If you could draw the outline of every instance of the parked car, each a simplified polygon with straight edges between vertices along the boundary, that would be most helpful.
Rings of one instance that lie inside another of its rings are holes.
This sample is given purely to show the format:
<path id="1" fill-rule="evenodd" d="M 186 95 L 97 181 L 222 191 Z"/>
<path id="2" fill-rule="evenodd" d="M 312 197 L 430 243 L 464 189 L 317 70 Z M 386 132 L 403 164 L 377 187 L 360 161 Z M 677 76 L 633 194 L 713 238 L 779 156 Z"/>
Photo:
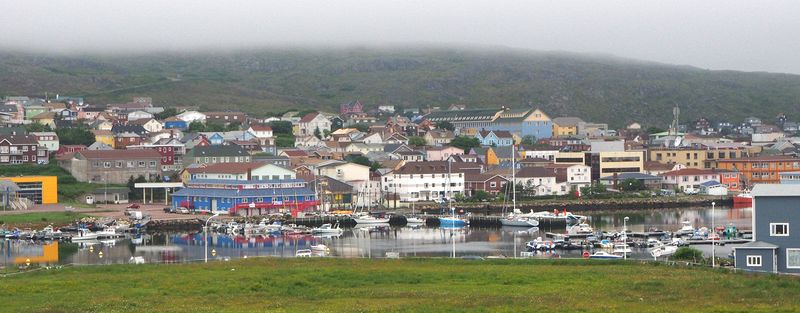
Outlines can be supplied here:
<path id="1" fill-rule="evenodd" d="M 133 203 L 129 205 L 125 208 L 134 209 L 139 209 L 140 207 L 141 206 L 137 203 Z"/>
<path id="2" fill-rule="evenodd" d="M 181 207 L 177 209 L 177 212 L 181 214 L 189 214 L 190 212 L 189 208 Z"/>
<path id="3" fill-rule="evenodd" d="M 177 208 L 173 207 L 166 207 L 163 209 L 165 213 L 176 213 L 178 212 Z"/>

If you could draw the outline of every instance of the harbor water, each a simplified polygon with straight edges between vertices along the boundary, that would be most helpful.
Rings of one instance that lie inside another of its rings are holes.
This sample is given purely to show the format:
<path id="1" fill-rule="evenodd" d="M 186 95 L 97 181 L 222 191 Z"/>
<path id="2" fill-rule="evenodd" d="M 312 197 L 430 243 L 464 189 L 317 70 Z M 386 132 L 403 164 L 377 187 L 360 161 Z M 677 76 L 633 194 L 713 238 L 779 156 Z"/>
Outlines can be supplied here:
<path id="1" fill-rule="evenodd" d="M 327 245 L 326 256 L 350 258 L 383 258 L 389 256 L 409 257 L 520 256 L 521 252 L 526 251 L 525 243 L 540 237 L 546 237 L 546 233 L 567 233 L 566 228 L 527 228 L 512 227 L 490 228 L 469 227 L 454 229 L 422 226 L 414 227 L 393 227 L 385 225 L 374 227 L 357 227 L 345 229 L 342 235 L 334 237 L 303 235 L 231 235 L 213 232 L 208 234 L 208 260 L 223 260 L 253 257 L 295 257 L 297 250 L 308 249 L 321 244 Z M 22 240 L 0 240 L 1 261 L 4 265 L 11 266 L 29 263 L 67 264 L 84 265 L 130 263 L 175 263 L 199 261 L 205 259 L 205 242 L 203 232 L 138 233 L 121 239 L 71 243 L 67 242 L 37 242 Z M 622 232 L 625 217 L 629 218 L 626 226 L 629 231 L 642 232 L 654 230 L 677 231 L 683 221 L 689 221 L 695 228 L 711 226 L 712 208 L 683 208 L 678 209 L 643 211 L 584 213 L 588 218 L 587 222 L 597 231 Z M 721 207 L 715 210 L 713 217 L 717 226 L 732 225 L 741 230 L 751 230 L 752 209 Z M 551 257 L 580 258 L 583 252 L 579 250 L 557 250 L 550 252 L 536 252 L 533 257 L 547 258 Z M 628 257 L 639 259 L 651 259 L 648 248 L 633 248 Z M 716 256 L 723 257 L 730 254 L 732 245 L 716 246 Z M 708 256 L 711 252 L 711 245 L 694 245 Z"/>

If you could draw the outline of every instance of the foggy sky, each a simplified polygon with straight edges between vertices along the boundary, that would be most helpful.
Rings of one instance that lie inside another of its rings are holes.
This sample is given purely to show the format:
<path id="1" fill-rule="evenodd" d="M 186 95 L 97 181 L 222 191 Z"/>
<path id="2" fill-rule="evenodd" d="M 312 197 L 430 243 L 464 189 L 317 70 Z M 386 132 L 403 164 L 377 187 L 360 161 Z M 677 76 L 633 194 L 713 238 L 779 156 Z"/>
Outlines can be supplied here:
<path id="1" fill-rule="evenodd" d="M 225 1 L 190 0 L 0 0 L 0 12 L 4 19 L 0 27 L 0 49 L 58 52 L 144 52 L 156 50 L 233 49 L 245 47 L 387 45 L 415 45 L 421 43 L 444 45 L 492 45 L 535 50 L 604 53 L 631 58 L 714 69 L 800 73 L 800 1 L 746 1 L 724 0 L 656 1 L 633 0 L 623 1 L 434 0 L 420 1 L 341 0 Z"/>

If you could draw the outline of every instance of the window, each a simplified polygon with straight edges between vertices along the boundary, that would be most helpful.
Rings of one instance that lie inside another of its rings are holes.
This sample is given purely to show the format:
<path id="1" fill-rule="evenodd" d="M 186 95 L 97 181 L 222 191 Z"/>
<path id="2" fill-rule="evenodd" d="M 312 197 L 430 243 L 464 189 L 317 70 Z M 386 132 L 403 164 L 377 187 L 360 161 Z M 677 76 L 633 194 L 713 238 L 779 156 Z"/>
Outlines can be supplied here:
<path id="1" fill-rule="evenodd" d="M 762 266 L 762 256 L 758 255 L 748 255 L 746 258 L 747 266 L 752 267 L 758 267 Z"/>
<path id="2" fill-rule="evenodd" d="M 787 261 L 786 266 L 787 264 L 787 268 L 800 268 L 800 249 L 786 249 Z"/>
<path id="3" fill-rule="evenodd" d="M 147 164 L 143 161 L 139 161 L 138 163 L 138 167 L 145 167 L 145 164 Z"/>
<path id="4" fill-rule="evenodd" d="M 152 168 L 156 166 L 156 162 L 154 161 L 150 161 L 149 166 L 150 164 L 151 169 Z"/>
<path id="5" fill-rule="evenodd" d="M 789 224 L 787 223 L 770 223 L 770 236 L 789 236 Z"/>

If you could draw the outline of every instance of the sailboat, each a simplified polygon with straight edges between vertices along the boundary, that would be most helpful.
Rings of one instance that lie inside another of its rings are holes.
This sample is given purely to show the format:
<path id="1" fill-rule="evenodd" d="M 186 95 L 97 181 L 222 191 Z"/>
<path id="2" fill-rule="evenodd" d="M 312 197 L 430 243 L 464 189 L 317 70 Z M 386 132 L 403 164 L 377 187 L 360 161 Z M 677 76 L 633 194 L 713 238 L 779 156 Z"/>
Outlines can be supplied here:
<path id="1" fill-rule="evenodd" d="M 439 217 L 440 227 L 449 228 L 457 228 L 464 227 L 469 224 L 469 221 L 465 219 L 457 217 L 455 214 L 455 207 L 452 206 L 452 191 L 448 199 L 448 206 L 452 214 L 451 217 L 442 216 L 444 217 Z M 452 161 L 448 158 L 448 172 L 446 188 L 450 188 L 451 166 Z M 445 196 L 449 193 L 445 192 Z"/>
<path id="2" fill-rule="evenodd" d="M 362 211 L 358 213 L 354 214 L 353 218 L 356 224 L 382 224 L 389 223 L 390 219 L 385 217 L 381 218 L 375 217 L 369 214 L 369 212 L 364 212 L 362 206 Z M 370 206 L 371 202 L 368 196 L 366 206 Z M 367 195 L 370 195 L 367 191 Z"/>
<path id="3" fill-rule="evenodd" d="M 420 224 L 425 223 L 425 219 L 423 219 L 419 217 L 417 217 L 414 211 L 414 206 L 415 202 L 412 202 L 412 212 L 410 216 L 406 216 L 407 225 L 408 224 Z"/>
<path id="4" fill-rule="evenodd" d="M 539 223 L 538 219 L 528 216 L 514 215 L 519 212 L 516 208 L 516 200 L 515 177 L 516 167 L 515 160 L 515 156 L 514 145 L 512 145 L 512 195 L 513 193 L 512 202 L 512 212 L 506 217 L 500 220 L 502 226 L 523 227 L 537 227 Z"/>

